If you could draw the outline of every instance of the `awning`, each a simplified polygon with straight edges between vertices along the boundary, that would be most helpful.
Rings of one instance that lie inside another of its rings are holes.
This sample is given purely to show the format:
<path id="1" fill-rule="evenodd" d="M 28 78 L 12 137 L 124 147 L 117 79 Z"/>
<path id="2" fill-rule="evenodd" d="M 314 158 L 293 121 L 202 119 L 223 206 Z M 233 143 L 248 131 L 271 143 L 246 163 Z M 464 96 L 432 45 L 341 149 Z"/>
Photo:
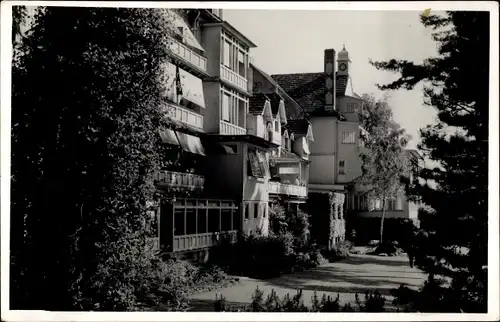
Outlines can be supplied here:
<path id="1" fill-rule="evenodd" d="M 161 138 L 163 143 L 175 145 L 179 145 L 179 142 L 176 136 L 174 131 L 170 129 L 160 129 L 159 132 Z"/>
<path id="2" fill-rule="evenodd" d="M 181 147 L 187 152 L 188 152 L 205 156 L 205 151 L 201 142 L 200 138 L 198 137 L 183 133 L 179 132 L 176 132 L 177 136 L 179 142 Z"/>
<path id="3" fill-rule="evenodd" d="M 307 140 L 303 137 L 302 140 L 303 138 L 303 152 L 308 155 L 310 155 L 310 151 L 309 149 Z"/>
<path id="4" fill-rule="evenodd" d="M 230 155 L 237 154 L 232 147 L 225 145 L 222 144 L 220 145 L 222 149 L 223 149 L 226 154 L 232 154 Z"/>
<path id="5" fill-rule="evenodd" d="M 204 49 L 197 40 L 196 38 L 183 18 L 174 11 L 172 10 L 167 10 L 170 14 L 171 21 L 175 28 L 175 32 L 182 36 L 184 42 L 190 46 L 198 49 L 204 52 Z"/>
<path id="6" fill-rule="evenodd" d="M 198 106 L 205 108 L 205 104 L 203 87 L 203 83 L 201 79 L 180 68 L 179 67 L 180 80 L 182 88 L 182 98 L 189 101 Z M 167 63 L 166 68 L 167 78 L 167 82 L 166 86 L 167 90 L 167 97 L 178 104 L 179 102 L 177 98 L 176 87 L 176 66 L 170 63 Z"/>

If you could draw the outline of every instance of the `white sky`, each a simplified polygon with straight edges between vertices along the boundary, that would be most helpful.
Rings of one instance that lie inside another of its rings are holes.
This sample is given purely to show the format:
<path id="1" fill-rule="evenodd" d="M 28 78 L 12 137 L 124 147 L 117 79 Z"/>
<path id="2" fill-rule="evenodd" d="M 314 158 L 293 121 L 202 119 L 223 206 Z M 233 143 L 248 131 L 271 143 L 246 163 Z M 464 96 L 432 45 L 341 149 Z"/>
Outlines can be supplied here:
<path id="1" fill-rule="evenodd" d="M 224 9 L 224 18 L 259 47 L 250 50 L 256 65 L 269 74 L 316 72 L 323 72 L 323 61 L 324 49 L 334 48 L 339 53 L 344 43 L 352 61 L 350 69 L 354 91 L 359 94 L 372 93 L 378 96 L 382 93 L 376 88 L 375 83 L 386 83 L 396 78 L 396 74 L 377 70 L 368 63 L 369 59 L 378 60 L 385 60 L 393 58 L 419 62 L 426 58 L 437 55 L 436 44 L 431 37 L 431 30 L 424 28 L 419 19 L 420 11 L 340 11 L 324 10 L 320 11 L 284 10 L 236 10 Z M 419 128 L 434 122 L 435 112 L 432 108 L 423 105 L 421 86 L 411 91 L 397 91 L 391 92 L 390 104 L 394 112 L 395 120 L 401 124 L 413 138 L 408 147 L 415 148 L 419 140 L 418 133 Z"/>

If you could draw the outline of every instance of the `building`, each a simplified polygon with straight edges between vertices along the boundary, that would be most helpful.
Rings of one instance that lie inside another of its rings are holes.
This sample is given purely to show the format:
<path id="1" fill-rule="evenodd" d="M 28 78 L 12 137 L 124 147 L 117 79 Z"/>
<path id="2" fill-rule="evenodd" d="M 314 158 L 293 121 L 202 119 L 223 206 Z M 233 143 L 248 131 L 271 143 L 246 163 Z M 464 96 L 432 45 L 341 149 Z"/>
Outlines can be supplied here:
<path id="1" fill-rule="evenodd" d="M 344 47 L 337 55 L 334 49 L 327 49 L 324 53 L 324 68 L 323 72 L 272 75 L 273 79 L 299 104 L 303 107 L 306 116 L 313 128 L 315 135 L 310 145 L 310 167 L 309 171 L 308 210 L 314 220 L 315 232 L 320 237 L 318 242 L 332 246 L 345 238 L 345 215 L 367 217 L 381 214 L 381 203 L 377 198 L 356 190 L 353 181 L 362 175 L 360 153 L 367 153 L 364 141 L 368 134 L 360 125 L 358 113 L 364 106 L 363 99 L 353 91 L 352 80 L 349 73 L 351 64 L 348 51 Z M 416 212 L 417 206 L 407 201 L 403 193 L 391 200 L 388 216 L 413 216 Z"/>

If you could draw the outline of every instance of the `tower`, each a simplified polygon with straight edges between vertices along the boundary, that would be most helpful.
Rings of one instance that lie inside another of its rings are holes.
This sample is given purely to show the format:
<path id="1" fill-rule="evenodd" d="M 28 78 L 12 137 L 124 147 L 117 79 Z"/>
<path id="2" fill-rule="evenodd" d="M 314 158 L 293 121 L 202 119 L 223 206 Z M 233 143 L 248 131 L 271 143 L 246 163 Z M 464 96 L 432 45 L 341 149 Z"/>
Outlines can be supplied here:
<path id="1" fill-rule="evenodd" d="M 338 53 L 338 57 L 337 61 L 338 65 L 338 75 L 344 75 L 348 76 L 349 74 L 349 69 L 351 61 L 350 61 L 348 52 L 345 48 L 345 44 L 342 50 Z"/>

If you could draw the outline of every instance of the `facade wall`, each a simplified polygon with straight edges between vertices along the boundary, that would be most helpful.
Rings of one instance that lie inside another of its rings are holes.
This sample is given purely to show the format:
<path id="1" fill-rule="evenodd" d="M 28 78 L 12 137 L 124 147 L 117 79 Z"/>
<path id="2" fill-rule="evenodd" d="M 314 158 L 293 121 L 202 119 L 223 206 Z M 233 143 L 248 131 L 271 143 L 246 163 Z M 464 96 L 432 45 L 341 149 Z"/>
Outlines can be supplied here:
<path id="1" fill-rule="evenodd" d="M 207 58 L 207 71 L 209 75 L 214 77 L 220 75 L 221 57 L 221 27 L 217 26 L 211 26 L 209 27 L 203 27 L 202 44 L 205 50 L 205 54 Z"/>
<path id="2" fill-rule="evenodd" d="M 310 119 L 311 125 L 315 134 L 314 140 L 310 145 L 310 160 L 311 162 L 309 172 L 310 183 L 319 184 L 334 184 L 336 177 L 336 167 L 335 156 L 337 147 L 335 142 L 337 127 L 336 118 L 332 117 L 315 117 Z"/>
<path id="3" fill-rule="evenodd" d="M 204 128 L 205 133 L 219 133 L 220 111 L 220 84 L 215 81 L 204 81 L 203 83 L 205 102 L 206 108 L 201 110 L 203 116 Z"/>
<path id="4" fill-rule="evenodd" d="M 337 160 L 336 159 L 337 164 L 336 181 L 339 183 L 347 183 L 361 175 L 361 160 L 359 154 L 360 151 L 359 146 L 359 124 L 352 122 L 338 122 L 338 131 L 336 137 L 336 141 L 338 149 Z M 354 143 L 343 143 L 343 133 L 354 133 Z M 339 167 L 341 161 L 344 161 L 344 174 L 341 173 L 341 169 Z"/>

